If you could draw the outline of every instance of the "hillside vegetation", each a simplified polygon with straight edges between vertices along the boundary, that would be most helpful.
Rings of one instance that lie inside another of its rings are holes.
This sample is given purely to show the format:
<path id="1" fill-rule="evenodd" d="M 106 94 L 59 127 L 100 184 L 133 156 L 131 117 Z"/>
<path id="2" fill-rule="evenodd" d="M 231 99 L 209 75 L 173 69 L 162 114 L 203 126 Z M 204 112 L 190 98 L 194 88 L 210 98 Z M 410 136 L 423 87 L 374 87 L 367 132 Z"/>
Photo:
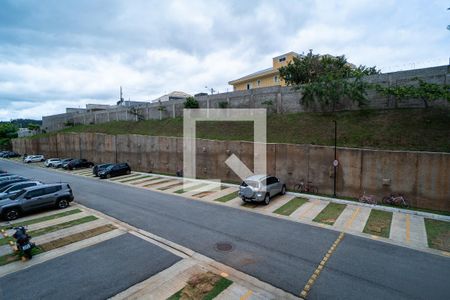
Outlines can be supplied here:
<path id="1" fill-rule="evenodd" d="M 331 114 L 315 113 L 277 114 L 268 116 L 268 142 L 275 143 L 283 143 L 329 145 L 334 145 L 334 127 L 333 120 L 337 120 L 338 126 L 338 146 L 398 150 L 413 150 L 450 152 L 450 109 L 436 108 L 423 109 L 369 110 L 340 112 Z M 121 121 L 92 125 L 80 125 L 65 129 L 59 132 L 94 132 L 112 134 L 139 134 L 157 136 L 170 136 L 181 137 L 183 130 L 183 121 L 181 117 L 176 119 L 150 120 L 137 122 Z M 249 122 L 200 122 L 197 126 L 197 137 L 206 139 L 251 141 L 253 137 L 253 124 Z"/>

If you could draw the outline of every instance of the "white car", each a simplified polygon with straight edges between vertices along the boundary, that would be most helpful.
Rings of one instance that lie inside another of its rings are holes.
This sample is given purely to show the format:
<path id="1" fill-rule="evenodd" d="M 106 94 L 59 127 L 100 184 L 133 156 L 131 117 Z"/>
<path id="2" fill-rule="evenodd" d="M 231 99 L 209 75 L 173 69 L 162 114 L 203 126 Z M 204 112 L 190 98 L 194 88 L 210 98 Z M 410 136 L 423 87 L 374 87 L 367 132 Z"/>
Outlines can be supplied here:
<path id="1" fill-rule="evenodd" d="M 51 159 L 47 159 L 44 164 L 46 168 L 47 167 L 52 167 L 54 166 L 62 160 L 59 158 L 49 158 Z"/>
<path id="2" fill-rule="evenodd" d="M 30 155 L 28 156 L 24 159 L 25 164 L 26 163 L 37 162 L 41 162 L 45 161 L 45 159 L 43 155 Z"/>

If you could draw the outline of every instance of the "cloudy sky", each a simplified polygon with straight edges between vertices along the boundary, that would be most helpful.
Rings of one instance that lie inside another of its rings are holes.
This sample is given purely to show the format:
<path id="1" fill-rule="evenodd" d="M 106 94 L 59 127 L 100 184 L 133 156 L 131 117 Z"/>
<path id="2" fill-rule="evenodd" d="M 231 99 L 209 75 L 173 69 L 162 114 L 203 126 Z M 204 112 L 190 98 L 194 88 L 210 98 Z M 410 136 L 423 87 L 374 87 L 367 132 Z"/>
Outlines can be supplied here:
<path id="1" fill-rule="evenodd" d="M 327 1 L 292 0 L 269 1 L 221 1 L 207 0 L 163 1 L 125 0 L 121 1 L 69 0 L 0 0 L 0 121 L 15 118 L 36 118 L 65 111 L 65 107 L 83 107 L 87 103 L 102 103 L 113 104 L 118 100 L 119 86 L 123 86 L 125 99 L 141 101 L 149 100 L 174 90 L 191 93 L 206 92 L 205 86 L 223 92 L 231 88 L 227 82 L 252 72 L 272 66 L 270 58 L 289 51 L 306 52 L 311 49 L 318 53 L 345 54 L 352 63 L 378 66 L 383 72 L 447 64 L 450 52 L 450 31 L 445 29 L 450 22 L 449 2 L 444 0 L 400 1 L 347 0 Z"/>

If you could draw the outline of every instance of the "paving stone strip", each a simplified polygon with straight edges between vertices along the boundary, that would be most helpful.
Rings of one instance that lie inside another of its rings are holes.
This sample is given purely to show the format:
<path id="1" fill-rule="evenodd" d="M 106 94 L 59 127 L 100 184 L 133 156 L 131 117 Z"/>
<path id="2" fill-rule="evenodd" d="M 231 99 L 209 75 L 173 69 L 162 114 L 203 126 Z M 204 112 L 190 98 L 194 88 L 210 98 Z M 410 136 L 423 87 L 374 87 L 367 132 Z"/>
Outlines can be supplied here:
<path id="1" fill-rule="evenodd" d="M 259 207 L 260 210 L 268 212 L 272 212 L 284 205 L 294 198 L 296 196 L 284 194 L 286 195 L 280 195 L 275 197 L 271 199 L 270 203 L 268 205 L 264 205 L 260 206 Z"/>
<path id="2" fill-rule="evenodd" d="M 97 227 L 99 227 L 105 225 L 109 223 L 107 220 L 103 219 L 98 219 L 93 221 L 77 225 L 63 229 L 53 232 L 48 233 L 43 235 L 34 237 L 33 241 L 38 245 L 49 242 L 55 239 L 84 231 Z"/>
<path id="3" fill-rule="evenodd" d="M 80 213 L 68 215 L 69 216 L 65 216 L 58 218 L 52 219 L 50 220 L 32 224 L 27 226 L 29 232 L 30 231 L 38 230 L 40 229 L 58 224 L 67 222 L 86 217 L 89 215 L 87 212 L 80 212 Z M 13 229 L 9 229 L 11 230 L 7 230 L 8 234 L 11 235 L 16 231 Z"/>
<path id="4" fill-rule="evenodd" d="M 135 181 L 134 181 L 130 184 L 134 185 L 137 185 L 149 182 L 156 180 L 161 179 L 160 177 L 150 177 L 143 180 Z"/>
<path id="5" fill-rule="evenodd" d="M 224 189 L 208 196 L 204 197 L 204 200 L 219 201 L 220 198 L 231 194 L 235 192 L 235 196 L 237 196 L 237 188 L 232 187 L 228 187 Z"/>
<path id="6" fill-rule="evenodd" d="M 306 203 L 299 208 L 300 212 L 298 216 L 299 218 L 304 219 L 311 221 L 328 205 L 328 202 L 320 200 L 311 200 L 310 202 Z"/>
<path id="7" fill-rule="evenodd" d="M 47 212 L 42 214 L 40 214 L 40 217 L 32 216 L 22 218 L 19 220 L 11 224 L 8 224 L 4 223 L 0 228 L 1 229 L 6 229 L 10 227 L 25 226 L 42 222 L 71 215 L 73 214 L 77 214 L 82 212 L 82 210 L 78 209 L 68 209 L 64 211 L 59 213 L 55 213 L 54 211 Z"/>
<path id="8" fill-rule="evenodd" d="M 98 227 L 85 231 L 77 233 L 48 242 L 49 243 L 40 244 L 39 247 L 45 251 L 49 251 L 58 248 L 83 240 L 105 233 L 113 230 L 117 228 L 117 227 L 111 224 L 107 224 L 102 226 Z"/>
<path id="9" fill-rule="evenodd" d="M 170 184 L 170 185 L 158 188 L 158 190 L 160 190 L 165 191 L 173 188 L 182 186 L 183 185 L 183 181 L 178 182 L 173 184 Z"/>
<path id="10" fill-rule="evenodd" d="M 152 177 L 148 175 L 144 175 L 140 176 L 131 178 L 129 178 L 122 180 L 118 181 L 118 182 L 131 184 L 135 181 L 140 180 L 147 178 L 148 178 Z"/>
<path id="11" fill-rule="evenodd" d="M 116 176 L 118 177 L 113 177 L 107 180 L 113 181 L 116 181 L 127 178 L 135 177 L 141 175 L 137 173 L 132 173 L 128 175 Z"/>
<path id="12" fill-rule="evenodd" d="M 183 184 L 179 186 L 173 187 L 169 189 L 165 190 L 165 192 L 170 193 L 174 193 L 179 190 L 180 190 L 180 188 L 184 187 L 189 188 L 193 186 L 198 184 L 198 182 L 192 181 L 187 181 L 185 187 Z M 183 180 L 180 181 L 183 182 Z"/>

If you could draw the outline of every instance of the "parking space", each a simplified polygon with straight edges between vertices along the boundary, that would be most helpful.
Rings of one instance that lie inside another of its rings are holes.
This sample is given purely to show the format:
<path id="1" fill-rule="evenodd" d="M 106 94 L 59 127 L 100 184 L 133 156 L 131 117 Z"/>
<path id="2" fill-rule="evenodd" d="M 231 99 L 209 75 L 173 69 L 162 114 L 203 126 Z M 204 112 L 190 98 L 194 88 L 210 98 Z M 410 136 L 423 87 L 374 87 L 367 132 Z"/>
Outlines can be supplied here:
<path id="1" fill-rule="evenodd" d="M 419 249 L 426 249 L 430 247 L 427 241 L 427 232 L 423 217 L 400 211 L 394 213 L 388 225 L 388 235 L 378 231 L 377 226 L 372 224 L 368 224 L 370 214 L 375 207 L 362 206 L 357 203 L 353 204 L 345 204 L 340 211 L 333 211 L 329 206 L 330 202 L 321 197 L 317 198 L 312 195 L 302 195 L 308 200 L 301 206 L 285 217 L 297 222 L 304 222 L 334 229 L 352 234 L 362 235 L 372 239 L 381 239 L 386 238 L 393 242 L 406 246 L 410 246 Z M 219 203 L 223 205 L 244 209 L 271 215 L 277 215 L 275 211 L 297 197 L 293 194 L 274 197 L 269 205 L 243 205 L 242 201 L 237 197 L 237 187 L 233 185 L 225 185 L 219 189 L 207 182 L 199 180 L 190 180 L 184 183 L 182 178 L 163 175 L 138 172 L 131 172 L 131 174 L 112 178 L 107 180 L 114 182 L 165 193 L 180 195 L 189 198 L 204 201 Z M 90 177 L 94 177 L 91 169 L 83 169 L 71 171 L 56 169 L 57 171 L 68 172 L 75 175 Z M 369 225 L 375 231 L 366 231 Z M 236 193 L 235 198 L 230 194 Z M 229 195 L 229 199 L 222 200 Z M 43 166 L 41 163 L 34 166 Z M 328 212 L 332 215 L 327 218 Z"/>

